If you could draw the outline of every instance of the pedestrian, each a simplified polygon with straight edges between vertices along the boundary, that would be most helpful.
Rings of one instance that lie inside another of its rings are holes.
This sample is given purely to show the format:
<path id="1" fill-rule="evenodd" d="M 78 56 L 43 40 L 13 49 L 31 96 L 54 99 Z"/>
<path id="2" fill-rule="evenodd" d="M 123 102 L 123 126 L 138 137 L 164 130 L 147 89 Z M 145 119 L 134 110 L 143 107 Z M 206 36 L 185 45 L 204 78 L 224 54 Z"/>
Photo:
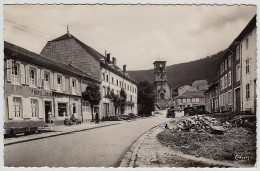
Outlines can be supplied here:
<path id="1" fill-rule="evenodd" d="M 50 110 L 49 109 L 48 116 L 48 122 L 51 123 L 52 123 L 52 114 Z"/>
<path id="2" fill-rule="evenodd" d="M 165 129 L 169 129 L 168 124 L 165 124 Z"/>
<path id="3" fill-rule="evenodd" d="M 95 116 L 95 123 L 99 124 L 99 115 L 98 111 L 96 111 Z"/>

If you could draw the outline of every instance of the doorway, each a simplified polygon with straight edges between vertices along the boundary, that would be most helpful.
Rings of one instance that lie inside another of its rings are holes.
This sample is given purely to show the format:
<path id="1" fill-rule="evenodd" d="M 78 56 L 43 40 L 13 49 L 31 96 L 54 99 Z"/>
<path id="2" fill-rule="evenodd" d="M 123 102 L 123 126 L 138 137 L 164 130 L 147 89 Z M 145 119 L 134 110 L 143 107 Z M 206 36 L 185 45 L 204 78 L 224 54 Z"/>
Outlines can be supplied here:
<path id="1" fill-rule="evenodd" d="M 235 109 L 236 113 L 240 113 L 240 108 L 241 110 L 240 105 L 240 88 L 239 88 L 235 90 L 236 100 L 235 98 L 236 102 L 235 105 L 236 103 L 235 107 L 237 107 Z"/>
<path id="2" fill-rule="evenodd" d="M 49 120 L 48 116 L 49 118 L 48 113 L 51 112 L 52 114 L 51 101 L 45 101 L 45 122 L 48 123 L 48 118 Z"/>

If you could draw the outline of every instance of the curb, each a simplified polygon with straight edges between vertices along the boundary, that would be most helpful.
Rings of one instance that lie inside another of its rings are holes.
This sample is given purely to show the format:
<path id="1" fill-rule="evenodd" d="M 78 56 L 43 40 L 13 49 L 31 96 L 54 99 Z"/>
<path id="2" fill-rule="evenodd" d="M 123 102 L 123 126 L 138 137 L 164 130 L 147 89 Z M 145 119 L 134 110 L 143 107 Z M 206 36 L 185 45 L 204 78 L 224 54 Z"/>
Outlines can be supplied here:
<path id="1" fill-rule="evenodd" d="M 14 142 L 4 143 L 4 147 L 5 146 L 16 144 L 30 141 L 42 139 L 52 137 L 63 135 L 70 134 L 72 133 L 84 131 L 93 129 L 105 127 L 115 125 L 121 124 L 119 123 L 112 123 L 114 124 L 110 124 L 96 127 L 88 128 L 83 129 L 79 130 L 70 131 L 59 133 L 52 135 L 48 135 L 41 137 L 37 137 L 29 139 L 24 140 L 20 140 L 19 142 L 19 140 Z"/>
<path id="2" fill-rule="evenodd" d="M 137 156 L 138 151 L 142 144 L 147 133 L 156 128 L 169 122 L 170 121 L 166 121 L 166 122 L 161 123 L 151 128 L 147 131 L 145 132 L 141 135 L 132 143 L 127 151 L 125 151 L 124 155 L 122 156 L 124 156 L 119 163 L 118 167 L 124 167 L 122 168 L 131 167 L 135 168 L 134 167 L 134 166 Z M 131 148 L 133 147 L 136 146 L 133 152 L 130 152 Z M 128 160 L 127 156 L 129 155 L 131 154 L 130 160 Z"/>

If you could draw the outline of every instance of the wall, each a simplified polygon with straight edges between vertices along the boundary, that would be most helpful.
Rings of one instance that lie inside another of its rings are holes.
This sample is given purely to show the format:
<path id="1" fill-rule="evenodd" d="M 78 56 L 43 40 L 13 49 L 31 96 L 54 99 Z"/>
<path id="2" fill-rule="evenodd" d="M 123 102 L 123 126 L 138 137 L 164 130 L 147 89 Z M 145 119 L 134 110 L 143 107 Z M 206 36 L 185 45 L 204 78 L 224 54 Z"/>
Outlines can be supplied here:
<path id="1" fill-rule="evenodd" d="M 241 85 L 242 89 L 242 110 L 244 111 L 249 110 L 253 113 L 256 113 L 255 109 L 256 107 L 256 81 L 255 83 L 257 73 L 256 70 L 256 62 L 257 64 L 256 57 L 256 28 L 254 28 L 251 32 L 245 35 L 241 42 L 242 48 L 241 62 L 242 66 L 241 68 L 242 70 L 242 81 Z M 249 84 L 250 86 L 250 97 L 248 100 L 246 97 L 246 85 Z M 246 60 L 249 59 L 249 63 L 250 69 L 249 73 L 246 73 Z M 246 40 L 248 37 L 248 48 L 246 48 Z"/>
<path id="2" fill-rule="evenodd" d="M 14 82 L 8 78 L 9 73 L 7 74 L 8 71 L 11 67 L 7 65 L 7 61 L 12 61 L 9 59 L 5 61 L 4 66 L 9 69 L 5 69 L 4 76 L 4 87 L 5 109 L 4 122 L 13 122 L 14 120 L 22 122 L 30 120 L 39 120 L 46 121 L 47 119 L 45 115 L 45 101 L 50 101 L 52 110 L 53 120 L 64 120 L 65 116 L 63 117 L 57 117 L 58 110 L 57 108 L 57 104 L 59 101 L 68 103 L 67 108 L 67 113 L 69 118 L 72 113 L 72 104 L 75 103 L 76 105 L 76 117 L 81 120 L 81 99 L 80 82 L 80 78 L 66 74 L 62 73 L 58 73 L 52 70 L 27 63 L 22 61 L 16 60 L 16 64 L 18 64 L 18 81 Z M 22 101 L 22 106 L 23 116 L 18 118 L 10 118 L 10 113 L 12 109 L 12 100 L 14 96 L 16 97 L 20 97 Z M 54 76 L 49 78 L 49 87 L 47 87 L 43 84 L 45 76 L 42 75 L 42 71 L 47 72 L 51 75 L 57 74 L 62 75 L 62 88 L 59 90 L 55 90 L 54 81 Z M 21 71 L 23 67 L 25 69 L 28 65 L 36 70 L 35 77 L 36 85 L 27 84 L 27 81 L 26 81 L 28 73 Z M 36 99 L 38 102 L 37 107 L 38 113 L 38 117 L 30 117 L 31 109 L 31 99 Z M 72 78 L 76 81 L 75 91 L 72 91 L 70 82 Z M 63 81 L 65 81 L 64 89 L 63 86 Z M 22 78 L 26 78 L 23 83 Z M 52 87 L 51 84 L 54 84 Z M 5 57 L 9 58 L 8 56 Z"/>
<path id="3" fill-rule="evenodd" d="M 118 95 L 120 94 L 121 88 L 124 88 L 125 91 L 127 96 L 127 101 L 131 101 L 131 95 L 132 97 L 132 102 L 134 102 L 134 107 L 132 107 L 132 111 L 131 112 L 131 107 L 126 106 L 125 113 L 125 114 L 132 113 L 137 114 L 137 85 L 136 85 L 120 76 L 117 74 L 103 67 L 102 67 L 100 71 L 100 76 L 102 81 L 101 84 L 101 88 L 102 100 L 100 104 L 100 111 L 102 111 L 102 113 L 101 117 L 105 117 L 105 115 L 104 103 L 109 103 L 109 116 L 112 116 L 121 114 L 120 110 L 118 108 L 118 112 L 116 115 L 115 112 L 114 105 L 112 101 L 109 99 L 105 97 L 105 93 L 107 93 L 107 88 L 110 87 L 110 90 L 114 90 L 114 93 Z M 104 88 L 106 89 L 104 93 Z M 120 83 L 121 81 L 121 85 L 120 87 Z M 108 77 L 108 81 L 107 79 Z"/>

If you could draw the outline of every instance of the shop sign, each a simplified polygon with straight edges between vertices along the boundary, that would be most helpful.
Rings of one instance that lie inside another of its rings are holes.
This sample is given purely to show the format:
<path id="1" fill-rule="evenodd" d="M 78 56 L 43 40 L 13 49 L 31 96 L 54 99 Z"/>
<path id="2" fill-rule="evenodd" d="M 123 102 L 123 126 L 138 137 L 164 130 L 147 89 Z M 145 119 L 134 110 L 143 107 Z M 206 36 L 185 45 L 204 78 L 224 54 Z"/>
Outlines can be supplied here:
<path id="1" fill-rule="evenodd" d="M 31 89 L 30 93 L 35 96 L 43 96 L 52 97 L 52 92 L 45 91 L 45 90 Z"/>

